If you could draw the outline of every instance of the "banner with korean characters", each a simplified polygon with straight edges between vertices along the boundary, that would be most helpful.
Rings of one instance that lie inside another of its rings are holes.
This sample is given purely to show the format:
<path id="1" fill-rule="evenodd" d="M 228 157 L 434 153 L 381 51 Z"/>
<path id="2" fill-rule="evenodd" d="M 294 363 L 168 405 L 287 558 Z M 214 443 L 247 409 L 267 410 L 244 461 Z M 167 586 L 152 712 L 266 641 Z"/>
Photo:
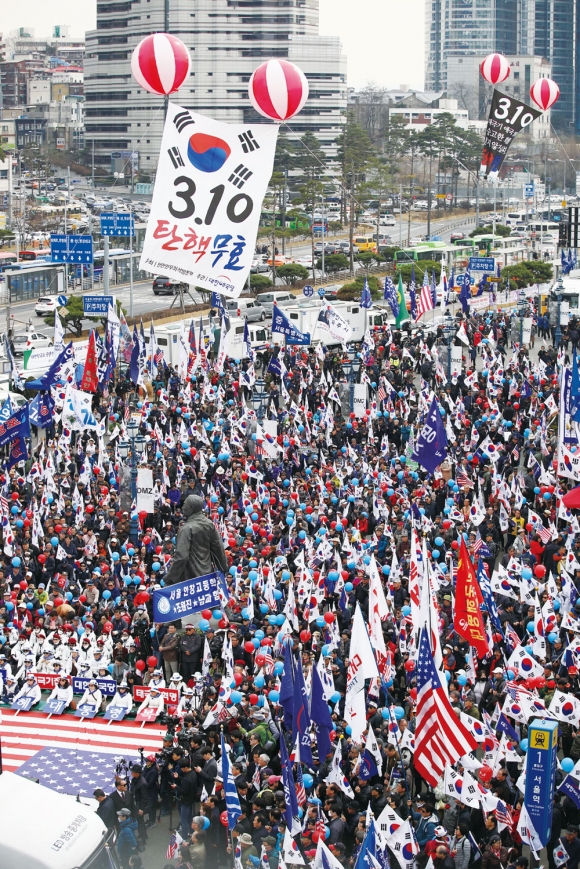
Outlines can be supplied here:
<path id="1" fill-rule="evenodd" d="M 245 285 L 252 263 L 264 196 L 272 174 L 278 129 L 277 125 L 226 124 L 188 110 L 174 103 L 169 103 L 159 159 L 150 215 L 139 268 L 154 274 L 162 274 L 225 296 L 237 298 Z"/>

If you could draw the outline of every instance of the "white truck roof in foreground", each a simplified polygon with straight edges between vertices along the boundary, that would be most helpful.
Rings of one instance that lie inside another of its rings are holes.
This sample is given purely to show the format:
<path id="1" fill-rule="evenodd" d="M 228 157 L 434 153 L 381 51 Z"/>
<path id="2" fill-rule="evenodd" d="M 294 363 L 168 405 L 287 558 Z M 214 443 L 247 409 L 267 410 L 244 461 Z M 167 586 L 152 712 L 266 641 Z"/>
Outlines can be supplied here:
<path id="1" fill-rule="evenodd" d="M 0 837 L 0 869 L 76 869 L 83 866 L 95 853 L 107 837 L 106 827 L 93 809 L 69 796 L 61 795 L 30 780 L 5 771 L 0 777 L 1 832 Z"/>

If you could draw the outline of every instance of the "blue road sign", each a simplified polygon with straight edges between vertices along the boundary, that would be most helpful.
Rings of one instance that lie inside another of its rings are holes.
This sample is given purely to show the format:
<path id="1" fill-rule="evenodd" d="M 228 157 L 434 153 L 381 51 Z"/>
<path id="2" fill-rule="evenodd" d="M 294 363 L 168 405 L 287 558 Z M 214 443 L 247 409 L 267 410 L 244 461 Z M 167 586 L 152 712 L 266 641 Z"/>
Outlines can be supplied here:
<path id="1" fill-rule="evenodd" d="M 66 306 L 66 305 L 68 301 L 67 296 L 63 295 L 59 295 L 57 299 L 59 306 L 63 307 Z"/>
<path id="2" fill-rule="evenodd" d="M 51 234 L 50 238 L 51 256 L 53 262 L 60 263 L 67 263 L 76 264 L 80 263 L 89 264 L 93 263 L 93 247 L 92 236 L 88 235 L 77 235 Z"/>
<path id="3" fill-rule="evenodd" d="M 134 235 L 134 217 L 132 213 L 128 212 L 103 212 L 100 216 L 101 235 L 106 236 L 124 236 L 126 237 Z"/>
<path id="4" fill-rule="evenodd" d="M 303 295 L 306 297 L 312 297 L 314 293 L 314 288 L 310 285 L 305 285 L 303 288 Z"/>
<path id="5" fill-rule="evenodd" d="M 528 197 L 532 197 L 534 194 L 535 188 L 534 183 L 528 183 L 530 184 L 525 184 L 525 196 Z"/>
<path id="6" fill-rule="evenodd" d="M 325 296 L 325 289 L 321 287 L 317 290 L 319 296 L 322 300 Z"/>
<path id="7" fill-rule="evenodd" d="M 111 295 L 83 295 L 83 310 L 85 314 L 90 314 L 107 317 L 109 306 L 115 308 L 115 297 Z"/>
<path id="8" fill-rule="evenodd" d="M 525 805 L 534 828 L 543 846 L 545 846 L 550 838 L 554 799 L 558 744 L 558 722 L 553 720 L 543 720 L 535 719 L 528 728 L 528 749 L 526 759 Z"/>
<path id="9" fill-rule="evenodd" d="M 469 268 L 471 271 L 475 271 L 493 274 L 495 273 L 495 261 L 493 257 L 470 257 L 469 262 Z"/>

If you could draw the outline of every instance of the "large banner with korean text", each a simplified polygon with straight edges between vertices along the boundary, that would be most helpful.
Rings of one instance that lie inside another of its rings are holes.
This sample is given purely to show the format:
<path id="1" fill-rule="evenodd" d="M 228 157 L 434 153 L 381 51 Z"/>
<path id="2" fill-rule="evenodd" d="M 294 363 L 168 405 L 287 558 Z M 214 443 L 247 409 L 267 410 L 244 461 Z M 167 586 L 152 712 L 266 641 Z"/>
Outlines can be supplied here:
<path id="1" fill-rule="evenodd" d="M 150 215 L 139 268 L 152 273 L 164 275 L 234 298 L 240 294 L 246 282 L 252 263 L 264 196 L 272 174 L 278 129 L 277 125 L 225 124 L 170 103 L 165 124 Z"/>

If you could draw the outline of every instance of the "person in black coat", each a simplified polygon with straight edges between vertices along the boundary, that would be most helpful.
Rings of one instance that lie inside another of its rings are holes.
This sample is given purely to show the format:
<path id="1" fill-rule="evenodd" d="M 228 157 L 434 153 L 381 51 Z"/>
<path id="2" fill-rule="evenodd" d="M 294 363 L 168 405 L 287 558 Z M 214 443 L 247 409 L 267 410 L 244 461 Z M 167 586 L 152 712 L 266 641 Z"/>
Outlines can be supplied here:
<path id="1" fill-rule="evenodd" d="M 145 767 L 143 769 L 142 775 L 147 785 L 149 800 L 149 813 L 148 826 L 151 827 L 155 825 L 156 821 L 156 812 L 158 803 L 159 787 L 159 770 L 156 763 L 156 759 L 154 755 L 149 755 L 146 759 Z"/>
<path id="2" fill-rule="evenodd" d="M 115 805 L 111 797 L 106 795 L 102 789 L 96 789 L 93 794 L 99 805 L 96 811 L 97 814 L 101 819 L 109 831 L 115 828 L 117 821 Z"/>
<path id="3" fill-rule="evenodd" d="M 115 790 L 109 796 L 113 802 L 115 809 L 115 826 L 118 831 L 119 826 L 117 814 L 121 809 L 126 808 L 131 811 L 131 815 L 137 819 L 137 815 L 134 798 L 128 787 L 127 783 L 125 779 L 117 779 L 115 783 Z"/>
<path id="4" fill-rule="evenodd" d="M 130 789 L 134 800 L 135 808 L 133 815 L 138 822 L 138 833 L 142 841 L 146 843 L 147 835 L 145 821 L 145 812 L 149 813 L 149 805 L 150 807 L 148 787 L 145 779 L 142 774 L 142 767 L 138 764 L 134 764 L 131 769 L 131 776 Z"/>

